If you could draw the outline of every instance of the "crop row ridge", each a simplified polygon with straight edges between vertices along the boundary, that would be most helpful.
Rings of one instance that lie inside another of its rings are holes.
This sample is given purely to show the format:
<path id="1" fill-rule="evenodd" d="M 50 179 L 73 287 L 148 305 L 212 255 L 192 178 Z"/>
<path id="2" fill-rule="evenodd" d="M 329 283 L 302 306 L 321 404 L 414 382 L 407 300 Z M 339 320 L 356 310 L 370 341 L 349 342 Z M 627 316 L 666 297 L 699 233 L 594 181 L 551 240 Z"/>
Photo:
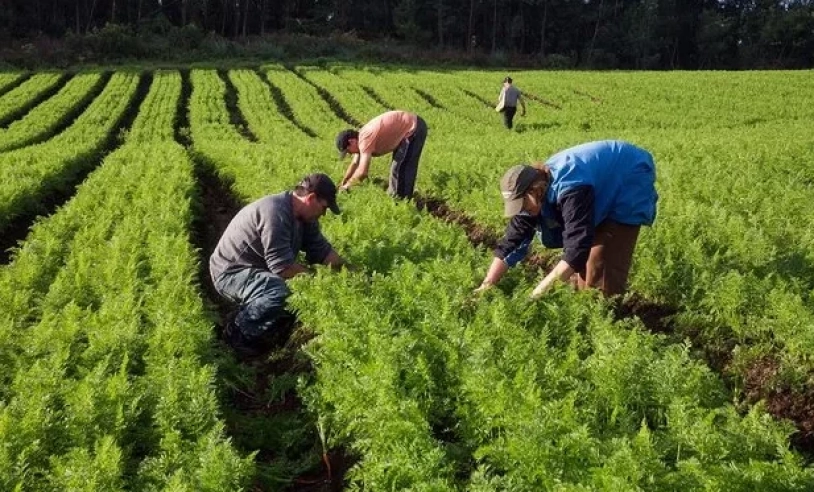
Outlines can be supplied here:
<path id="1" fill-rule="evenodd" d="M 298 77 L 316 89 L 318 93 L 329 106 L 337 117 L 355 128 L 360 128 L 363 124 L 351 116 L 341 105 L 332 94 L 323 87 L 317 84 L 305 76 L 297 70 L 288 66 L 287 68 Z"/>
<path id="2" fill-rule="evenodd" d="M 23 117 L 35 107 L 54 95 L 62 89 L 73 76 L 74 74 L 70 72 L 65 72 L 60 77 L 55 84 L 50 87 L 9 114 L 0 121 L 0 129 L 5 129 L 13 122 Z"/>
<path id="3" fill-rule="evenodd" d="M 292 108 L 286 99 L 280 88 L 273 84 L 269 78 L 267 73 L 257 70 L 257 73 L 260 78 L 268 87 L 279 112 L 295 126 L 306 135 L 311 138 L 317 138 L 318 136 L 316 132 L 299 121 L 294 113 Z"/>
<path id="4" fill-rule="evenodd" d="M 413 89 L 419 97 L 423 99 L 431 106 L 437 109 L 441 109 L 445 110 L 446 108 L 439 102 L 429 93 L 423 90 L 413 87 Z"/>
<path id="5" fill-rule="evenodd" d="M 100 165 L 104 156 L 110 153 L 121 145 L 121 136 L 131 127 L 137 113 L 140 102 L 146 97 L 152 76 L 143 74 L 127 108 L 117 124 L 113 128 L 99 150 L 89 157 L 94 163 L 80 170 L 66 183 L 61 188 L 50 193 L 40 202 L 37 210 L 23 214 L 12 220 L 0 235 L 0 265 L 7 265 L 13 260 L 13 250 L 15 246 L 26 238 L 30 229 L 36 221 L 42 217 L 48 217 L 73 197 L 78 186 L 85 180 L 88 175 Z M 108 81 L 112 74 L 108 73 Z"/>
<path id="6" fill-rule="evenodd" d="M 382 106 L 387 110 L 391 110 L 396 109 L 392 105 L 385 101 L 372 87 L 365 85 L 360 85 L 361 89 L 372 99 L 377 103 Z"/>
<path id="7" fill-rule="evenodd" d="M 258 142 L 257 136 L 250 130 L 249 126 L 238 105 L 238 97 L 237 90 L 228 75 L 227 70 L 223 69 L 216 72 L 225 84 L 225 93 L 224 98 L 228 113 L 232 124 L 244 138 L 252 142 Z"/>
<path id="8" fill-rule="evenodd" d="M 491 109 L 495 106 L 487 100 L 481 96 L 469 90 L 461 88 L 462 92 L 468 96 L 476 100 L 486 107 Z"/>
<path id="9" fill-rule="evenodd" d="M 32 145 L 44 142 L 60 134 L 72 125 L 75 121 L 92 103 L 101 93 L 114 73 L 106 70 L 84 98 L 80 100 L 77 105 L 70 109 L 60 120 L 54 128 L 42 134 L 9 146 L 3 150 L 5 152 Z"/>
<path id="10" fill-rule="evenodd" d="M 25 72 L 18 77 L 14 80 L 6 85 L 0 88 L 0 97 L 13 90 L 23 84 L 27 80 L 31 78 L 34 74 L 34 72 Z"/>

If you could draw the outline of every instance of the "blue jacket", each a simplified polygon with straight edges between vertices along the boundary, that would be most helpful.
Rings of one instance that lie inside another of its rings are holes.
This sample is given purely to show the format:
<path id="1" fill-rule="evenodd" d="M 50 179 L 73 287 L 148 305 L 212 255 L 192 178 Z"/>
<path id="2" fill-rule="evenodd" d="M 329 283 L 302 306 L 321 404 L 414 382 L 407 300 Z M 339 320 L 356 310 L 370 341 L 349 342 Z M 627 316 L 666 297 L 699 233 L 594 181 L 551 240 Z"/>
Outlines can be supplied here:
<path id="1" fill-rule="evenodd" d="M 563 259 L 579 271 L 587 260 L 595 227 L 607 219 L 630 225 L 651 225 L 655 219 L 658 196 L 655 190 L 655 168 L 652 157 L 647 151 L 622 141 L 607 140 L 587 143 L 561 151 L 546 162 L 551 172 L 552 178 L 540 216 L 532 217 L 525 213 L 518 214 L 509 223 L 505 234 L 494 253 L 511 267 L 525 257 L 536 229 L 544 246 L 564 249 Z"/>
<path id="2" fill-rule="evenodd" d="M 559 152 L 546 161 L 553 176 L 541 214 L 543 219 L 539 221 L 541 239 L 547 247 L 562 247 L 562 224 L 558 224 L 557 204 L 566 192 L 580 186 L 591 186 L 594 192 L 594 204 L 593 225 L 596 226 L 606 219 L 629 225 L 651 225 L 655 219 L 658 196 L 654 186 L 655 178 L 655 166 L 650 153 L 632 144 L 616 140 L 606 140 L 582 144 Z"/>

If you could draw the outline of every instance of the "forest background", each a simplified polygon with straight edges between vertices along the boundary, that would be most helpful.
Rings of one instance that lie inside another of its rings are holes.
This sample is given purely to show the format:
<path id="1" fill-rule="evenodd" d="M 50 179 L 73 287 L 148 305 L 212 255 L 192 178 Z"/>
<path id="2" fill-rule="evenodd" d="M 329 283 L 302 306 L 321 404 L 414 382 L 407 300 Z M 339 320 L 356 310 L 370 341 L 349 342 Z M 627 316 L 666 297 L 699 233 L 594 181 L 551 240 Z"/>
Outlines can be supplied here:
<path id="1" fill-rule="evenodd" d="M 666 70 L 811 68 L 814 64 L 814 0 L 300 0 L 0 0 L 0 67 L 32 68 L 115 63 L 149 59 L 173 62 L 188 62 L 222 59 L 332 60 L 428 63 L 493 67 Z"/>

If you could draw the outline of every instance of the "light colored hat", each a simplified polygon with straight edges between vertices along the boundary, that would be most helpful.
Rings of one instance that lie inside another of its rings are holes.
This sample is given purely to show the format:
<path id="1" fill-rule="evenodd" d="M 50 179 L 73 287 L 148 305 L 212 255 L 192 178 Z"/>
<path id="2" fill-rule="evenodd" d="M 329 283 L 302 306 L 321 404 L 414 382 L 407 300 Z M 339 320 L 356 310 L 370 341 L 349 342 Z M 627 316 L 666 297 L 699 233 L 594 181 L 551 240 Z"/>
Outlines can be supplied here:
<path id="1" fill-rule="evenodd" d="M 534 182 L 538 174 L 538 170 L 528 165 L 521 164 L 514 166 L 507 171 L 502 178 L 500 184 L 501 193 L 504 200 L 504 216 L 511 217 L 518 214 L 522 210 L 523 202 L 523 198 L 530 185 Z"/>

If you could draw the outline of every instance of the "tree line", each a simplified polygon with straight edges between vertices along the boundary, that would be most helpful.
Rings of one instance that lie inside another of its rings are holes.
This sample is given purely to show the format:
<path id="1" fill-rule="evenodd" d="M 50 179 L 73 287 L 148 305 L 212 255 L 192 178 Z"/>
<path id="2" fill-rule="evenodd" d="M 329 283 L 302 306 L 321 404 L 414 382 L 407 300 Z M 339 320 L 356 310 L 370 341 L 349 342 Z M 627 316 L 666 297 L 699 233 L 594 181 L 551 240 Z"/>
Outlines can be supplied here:
<path id="1" fill-rule="evenodd" d="M 136 31 L 159 17 L 175 27 L 189 27 L 231 39 L 278 33 L 299 33 L 320 36 L 336 33 L 352 33 L 363 40 L 389 39 L 430 49 L 447 49 L 500 56 L 522 56 L 536 58 L 543 66 L 578 66 L 600 68 L 667 69 L 801 68 L 814 66 L 814 0 L 381 0 L 2 0 L 5 5 L 0 11 L 0 36 L 10 38 L 37 36 L 85 35 L 112 23 Z"/>

